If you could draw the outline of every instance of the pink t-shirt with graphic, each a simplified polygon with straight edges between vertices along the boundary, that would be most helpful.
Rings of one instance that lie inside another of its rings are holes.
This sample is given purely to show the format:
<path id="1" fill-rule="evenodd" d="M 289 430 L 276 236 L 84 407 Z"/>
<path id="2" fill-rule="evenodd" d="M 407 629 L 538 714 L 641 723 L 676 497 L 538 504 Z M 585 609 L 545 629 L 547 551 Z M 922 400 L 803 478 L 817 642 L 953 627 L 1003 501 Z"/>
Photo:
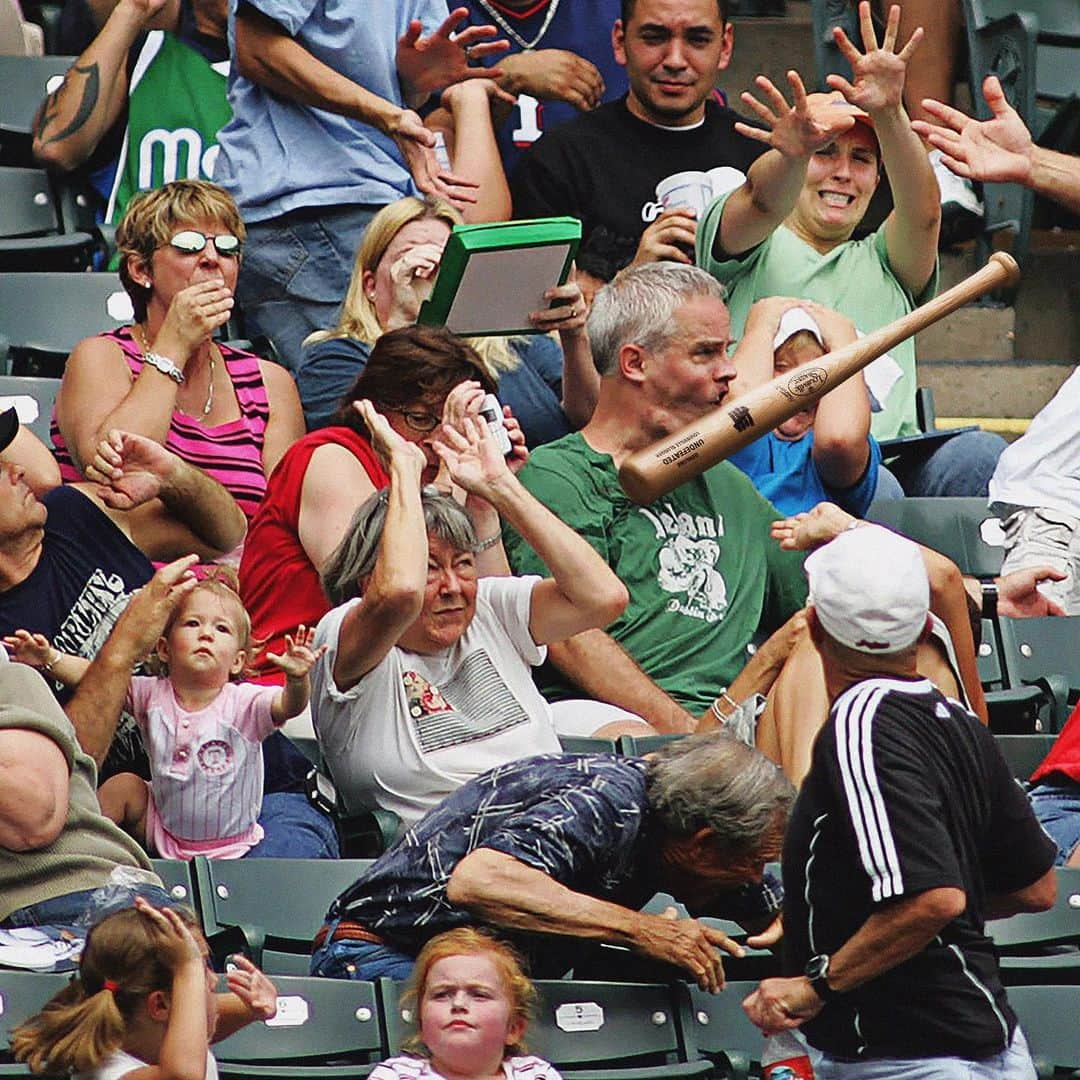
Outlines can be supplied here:
<path id="1" fill-rule="evenodd" d="M 180 707 L 169 678 L 133 677 L 127 703 L 143 734 L 151 766 L 151 790 L 147 818 L 147 840 L 163 858 L 189 859 L 197 855 L 238 859 L 262 839 L 263 832 L 257 821 L 263 794 L 263 767 L 261 743 L 275 729 L 271 715 L 272 703 L 280 688 L 228 682 L 214 700 L 202 710 L 189 712 Z"/>

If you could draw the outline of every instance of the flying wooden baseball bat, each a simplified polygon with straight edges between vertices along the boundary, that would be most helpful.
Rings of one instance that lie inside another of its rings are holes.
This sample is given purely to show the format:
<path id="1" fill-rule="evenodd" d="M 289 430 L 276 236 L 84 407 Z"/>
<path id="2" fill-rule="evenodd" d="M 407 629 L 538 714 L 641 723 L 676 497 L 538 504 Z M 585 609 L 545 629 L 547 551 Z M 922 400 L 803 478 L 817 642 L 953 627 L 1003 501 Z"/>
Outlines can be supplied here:
<path id="1" fill-rule="evenodd" d="M 858 340 L 784 374 L 719 407 L 665 439 L 631 455 L 618 470 L 619 482 L 627 494 L 637 503 L 648 504 L 768 432 L 799 411 L 804 409 L 900 342 L 991 290 L 1015 284 L 1020 271 L 1013 257 L 1001 252 L 993 254 L 986 266 L 918 308 Z"/>

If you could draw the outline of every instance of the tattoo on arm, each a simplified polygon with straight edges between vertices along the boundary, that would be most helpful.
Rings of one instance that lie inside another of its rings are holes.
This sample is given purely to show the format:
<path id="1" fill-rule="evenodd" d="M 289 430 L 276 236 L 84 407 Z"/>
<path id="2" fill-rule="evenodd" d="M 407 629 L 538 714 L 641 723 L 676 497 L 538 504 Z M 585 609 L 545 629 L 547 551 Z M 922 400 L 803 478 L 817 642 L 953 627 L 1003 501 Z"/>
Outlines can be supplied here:
<path id="1" fill-rule="evenodd" d="M 69 137 L 83 127 L 93 112 L 97 104 L 100 92 L 100 76 L 97 62 L 84 67 L 72 67 L 59 88 L 48 96 L 38 115 L 34 136 L 46 146 Z M 68 82 L 73 74 L 86 75 L 82 99 L 74 116 L 67 128 L 45 139 L 44 135 L 47 128 L 57 115 L 57 104 L 60 94 L 67 88 Z"/>

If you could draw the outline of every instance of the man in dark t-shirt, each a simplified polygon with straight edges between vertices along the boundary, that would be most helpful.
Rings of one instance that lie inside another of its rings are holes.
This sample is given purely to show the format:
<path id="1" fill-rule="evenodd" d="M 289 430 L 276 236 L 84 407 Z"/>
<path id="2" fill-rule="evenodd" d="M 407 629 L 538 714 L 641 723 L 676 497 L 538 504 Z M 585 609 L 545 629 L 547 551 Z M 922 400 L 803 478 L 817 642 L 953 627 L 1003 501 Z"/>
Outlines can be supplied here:
<path id="1" fill-rule="evenodd" d="M 766 1031 L 801 1026 L 809 1042 L 823 1052 L 822 1076 L 903 1077 L 919 1080 L 961 1075 L 1016 1080 L 1033 1076 L 1030 1055 L 1004 992 L 993 943 L 985 932 L 984 919 L 1049 908 L 1054 902 L 1054 845 L 1039 826 L 990 732 L 956 702 L 945 698 L 915 670 L 915 648 L 927 629 L 928 583 L 918 547 L 877 525 L 848 530 L 807 558 L 810 631 L 821 655 L 833 710 L 815 745 L 812 765 L 797 799 L 784 845 L 785 965 L 790 977 L 765 980 L 745 1004 L 751 1019 Z"/>
<path id="2" fill-rule="evenodd" d="M 639 0 L 624 5 L 625 16 L 614 24 L 613 39 L 616 60 L 627 69 L 629 93 L 545 133 L 522 157 L 510 178 L 515 218 L 568 215 L 582 219 L 583 241 L 577 268 L 604 282 L 632 260 L 666 258 L 692 263 L 696 219 L 692 207 L 700 213 L 711 199 L 742 184 L 747 169 L 765 147 L 733 130 L 738 116 L 717 100 L 714 81 L 730 60 L 733 38 L 726 0 L 686 0 L 676 8 L 659 0 Z"/>

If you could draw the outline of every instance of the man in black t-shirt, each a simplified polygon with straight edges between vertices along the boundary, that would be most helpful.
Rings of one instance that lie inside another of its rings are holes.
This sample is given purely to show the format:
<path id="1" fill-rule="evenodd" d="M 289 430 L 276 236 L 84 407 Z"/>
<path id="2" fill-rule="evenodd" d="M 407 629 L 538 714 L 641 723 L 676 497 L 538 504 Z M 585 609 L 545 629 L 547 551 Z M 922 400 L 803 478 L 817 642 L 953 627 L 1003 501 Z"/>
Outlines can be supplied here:
<path id="1" fill-rule="evenodd" d="M 985 933 L 984 919 L 1046 909 L 1055 901 L 1054 846 L 1039 826 L 987 728 L 915 673 L 915 647 L 927 630 L 928 584 L 918 547 L 878 526 L 867 525 L 844 533 L 806 558 L 810 630 L 822 658 L 832 710 L 815 746 L 812 765 L 796 803 L 783 850 L 786 978 L 767 979 L 743 1004 L 752 1020 L 766 1031 L 801 1027 L 810 1043 L 825 1053 L 818 1076 L 927 1080 L 958 1076 L 1027 1080 L 1034 1075 L 1027 1047 L 1002 987 L 994 946 Z"/>
<path id="2" fill-rule="evenodd" d="M 735 132 L 736 113 L 718 102 L 714 86 L 718 72 L 727 67 L 732 52 L 733 28 L 727 20 L 727 0 L 625 0 L 612 34 L 616 61 L 626 67 L 630 88 L 627 95 L 547 131 L 522 157 L 510 179 L 516 219 L 570 214 L 582 220 L 583 244 L 578 257 L 578 270 L 604 282 L 633 260 L 648 261 L 663 258 L 692 264 L 696 216 L 712 198 L 742 184 L 748 168 L 765 147 Z"/>

